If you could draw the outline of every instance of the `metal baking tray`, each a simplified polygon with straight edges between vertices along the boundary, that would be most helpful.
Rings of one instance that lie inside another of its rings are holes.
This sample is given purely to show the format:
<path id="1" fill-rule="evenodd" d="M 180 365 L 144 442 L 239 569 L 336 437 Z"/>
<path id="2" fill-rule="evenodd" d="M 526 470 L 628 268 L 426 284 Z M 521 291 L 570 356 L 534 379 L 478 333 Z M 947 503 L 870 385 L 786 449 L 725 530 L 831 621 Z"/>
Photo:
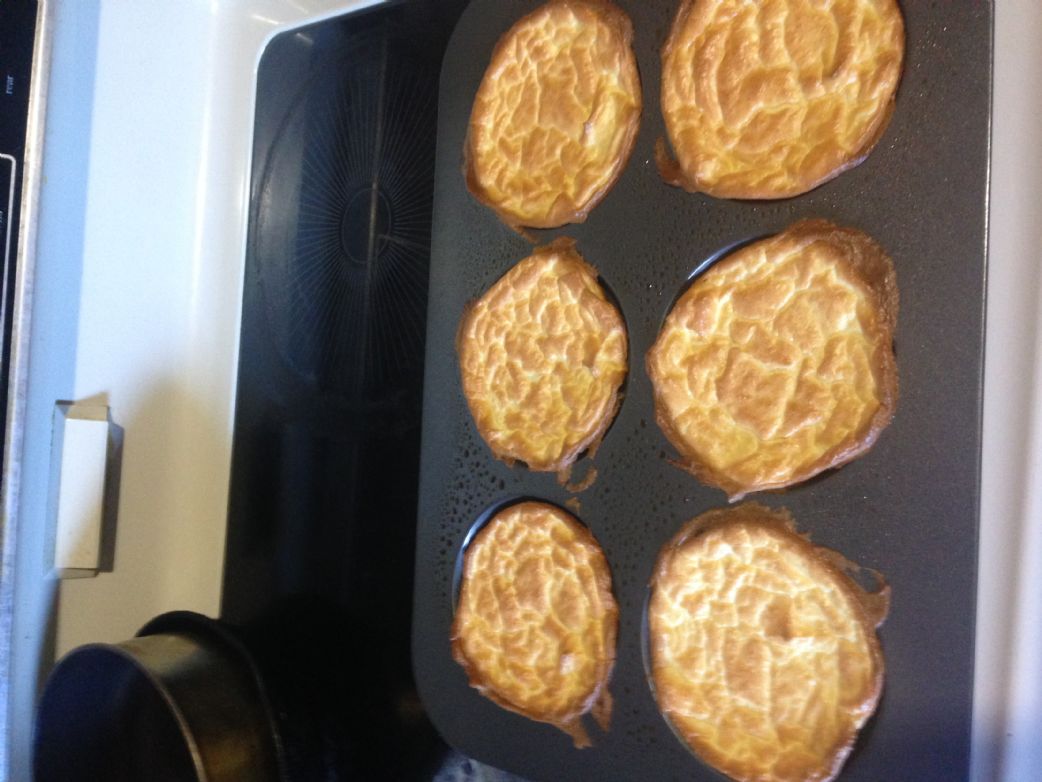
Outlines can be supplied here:
<path id="1" fill-rule="evenodd" d="M 436 727 L 448 742 L 471 757 L 534 780 L 713 780 L 722 778 L 679 743 L 659 713 L 646 680 L 641 638 L 647 586 L 658 550 L 688 518 L 728 502 L 723 492 L 705 486 L 667 461 L 673 452 L 656 425 L 644 358 L 672 302 L 696 269 L 736 243 L 778 232 L 800 218 L 821 217 L 865 230 L 884 246 L 895 262 L 901 299 L 896 341 L 901 393 L 895 419 L 867 456 L 785 493 L 751 495 L 757 502 L 788 508 L 812 539 L 886 575 L 893 589 L 891 614 L 880 632 L 886 663 L 886 686 L 877 713 L 861 732 L 841 779 L 959 780 L 968 777 L 974 644 L 993 4 L 950 0 L 904 3 L 907 39 L 905 68 L 892 123 L 865 163 L 808 194 L 779 202 L 736 202 L 689 194 L 664 184 L 656 171 L 652 148 L 664 132 L 659 107 L 660 52 L 677 0 L 618 3 L 631 15 L 644 92 L 644 116 L 634 154 L 617 184 L 584 224 L 532 233 L 539 244 L 571 235 L 618 299 L 630 333 L 630 370 L 622 409 L 595 456 L 575 466 L 580 477 L 592 462 L 600 474 L 589 489 L 573 496 L 552 476 L 498 463 L 475 431 L 461 390 L 453 339 L 464 308 L 533 247 L 468 195 L 462 173 L 462 151 L 471 104 L 494 44 L 516 19 L 539 5 L 531 0 L 475 0 L 461 18 L 445 56 L 441 81 L 430 286 L 413 635 L 413 662 L 420 694 Z M 577 751 L 564 733 L 499 708 L 472 689 L 450 652 L 454 568 L 467 535 L 489 507 L 516 497 L 537 497 L 561 504 L 577 496 L 580 516 L 599 540 L 611 565 L 620 612 L 616 668 L 611 685 L 615 707 L 610 733 L 591 727 L 592 748 Z"/>

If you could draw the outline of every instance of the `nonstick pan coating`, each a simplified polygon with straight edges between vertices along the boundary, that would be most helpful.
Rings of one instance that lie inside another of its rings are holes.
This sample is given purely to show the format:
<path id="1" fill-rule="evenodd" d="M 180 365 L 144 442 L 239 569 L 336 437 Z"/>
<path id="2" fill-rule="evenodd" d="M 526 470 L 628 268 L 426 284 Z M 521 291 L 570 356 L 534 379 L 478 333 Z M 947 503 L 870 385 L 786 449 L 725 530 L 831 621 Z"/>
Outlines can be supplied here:
<path id="1" fill-rule="evenodd" d="M 442 70 L 431 268 L 413 643 L 414 665 L 421 695 L 434 723 L 449 743 L 470 756 L 534 780 L 713 780 L 722 778 L 678 743 L 657 709 L 645 676 L 641 637 L 647 586 L 658 550 L 685 521 L 728 500 L 669 463 L 672 450 L 656 426 L 644 358 L 672 302 L 695 270 L 728 246 L 780 231 L 800 218 L 820 217 L 864 230 L 879 241 L 895 261 L 901 298 L 896 344 L 901 393 L 894 421 L 867 455 L 843 468 L 781 494 L 751 495 L 754 500 L 788 508 L 812 539 L 886 575 L 893 589 L 892 611 L 881 633 L 887 673 L 883 698 L 841 773 L 842 780 L 959 780 L 968 776 L 974 645 L 987 186 L 989 151 L 992 4 L 988 2 L 927 0 L 903 3 L 907 34 L 906 64 L 891 125 L 865 163 L 804 196 L 776 202 L 738 202 L 693 195 L 664 184 L 656 171 L 652 149 L 664 130 L 659 109 L 660 50 L 677 2 L 619 2 L 631 14 L 644 91 L 644 119 L 632 159 L 613 190 L 582 225 L 532 233 L 539 245 L 569 235 L 615 293 L 630 331 L 630 372 L 620 413 L 593 460 L 599 476 L 588 490 L 573 496 L 551 476 L 498 463 L 476 433 L 460 387 L 453 337 L 464 308 L 533 247 L 468 195 L 460 164 L 470 106 L 497 37 L 538 3 L 518 0 L 477 0 L 466 10 L 449 46 Z M 467 533 L 488 507 L 521 495 L 563 504 L 577 495 L 580 517 L 598 538 L 610 562 L 621 615 L 613 692 L 615 715 L 608 735 L 591 726 L 592 749 L 576 750 L 562 733 L 500 709 L 471 688 L 449 651 L 454 565 Z M 592 460 L 581 459 L 575 473 L 581 477 Z"/>

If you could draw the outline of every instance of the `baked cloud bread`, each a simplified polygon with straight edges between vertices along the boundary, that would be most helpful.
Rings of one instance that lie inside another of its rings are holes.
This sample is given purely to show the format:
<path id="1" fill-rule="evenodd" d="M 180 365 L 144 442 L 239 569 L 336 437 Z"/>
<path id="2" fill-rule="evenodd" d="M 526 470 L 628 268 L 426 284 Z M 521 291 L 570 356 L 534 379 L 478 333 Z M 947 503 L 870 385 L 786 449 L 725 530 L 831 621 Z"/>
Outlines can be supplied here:
<path id="1" fill-rule="evenodd" d="M 641 85 L 632 46 L 632 25 L 627 15 L 607 0 L 551 0 L 517 22 L 498 42 L 473 104 L 465 147 L 465 171 L 468 187 L 477 199 L 494 210 L 504 222 L 515 227 L 549 228 L 582 221 L 613 186 L 631 153 L 639 125 L 642 106 Z"/>
<path id="2" fill-rule="evenodd" d="M 520 459 L 532 470 L 565 473 L 583 451 L 595 449 L 614 418 L 620 401 L 620 389 L 627 370 L 627 338 L 624 320 L 599 283 L 596 270 L 582 259 L 570 239 L 559 239 L 516 264 L 465 312 L 456 338 L 463 390 L 478 431 L 497 457 L 509 463 Z"/>
<path id="3" fill-rule="evenodd" d="M 661 141 L 657 153 L 660 170 L 669 183 L 722 198 L 773 199 L 795 196 L 808 191 L 862 161 L 881 137 L 892 113 L 904 55 L 904 24 L 897 0 L 757 0 L 683 0 L 662 53 L 662 112 L 676 159 L 670 159 Z"/>
<path id="4" fill-rule="evenodd" d="M 657 423 L 681 456 L 679 464 L 706 483 L 723 489 L 735 500 L 750 492 L 787 487 L 853 460 L 869 449 L 892 418 L 897 399 L 897 371 L 893 347 L 898 301 L 894 264 L 867 234 L 822 220 L 806 220 L 773 237 L 745 246 L 715 263 L 682 294 L 670 312 L 645 362 L 653 384 Z"/>
<path id="5" fill-rule="evenodd" d="M 609 725 L 612 702 L 607 687 L 614 664 L 618 611 L 612 592 L 610 572 L 604 554 L 588 529 L 564 510 L 541 502 L 525 502 L 502 509 L 479 531 L 466 549 L 459 599 L 452 630 L 453 657 L 467 671 L 471 684 L 498 705 L 534 720 L 550 723 L 569 734 L 580 748 L 590 743 L 581 718 L 590 712 L 605 730 Z"/>
<path id="6" fill-rule="evenodd" d="M 888 610 L 889 590 L 876 574 L 882 588 L 873 593 L 864 592 L 845 571 L 856 567 L 834 552 L 815 546 L 796 533 L 789 513 L 748 503 L 727 509 L 710 511 L 686 524 L 660 553 L 653 576 L 648 612 L 648 645 L 656 701 L 678 737 L 706 762 L 739 782 L 798 782 L 830 780 L 838 773 L 862 726 L 875 710 L 883 685 L 884 663 L 876 631 Z"/>

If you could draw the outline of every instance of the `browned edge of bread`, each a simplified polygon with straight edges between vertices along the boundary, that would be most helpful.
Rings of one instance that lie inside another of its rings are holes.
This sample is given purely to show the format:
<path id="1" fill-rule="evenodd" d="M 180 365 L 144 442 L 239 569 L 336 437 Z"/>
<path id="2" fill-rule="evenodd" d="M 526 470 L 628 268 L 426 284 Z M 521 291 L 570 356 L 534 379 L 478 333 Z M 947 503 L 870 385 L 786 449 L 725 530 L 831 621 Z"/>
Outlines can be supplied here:
<path id="1" fill-rule="evenodd" d="M 584 452 L 589 458 L 593 457 L 618 414 L 624 395 L 622 388 L 626 381 L 624 377 L 621 385 L 613 391 L 613 400 L 599 427 L 586 438 L 554 462 L 543 465 L 524 464 L 532 472 L 555 472 L 560 485 L 567 485 L 575 462 Z M 629 356 L 629 336 L 625 326 L 625 319 L 615 300 L 606 290 L 596 269 L 581 256 L 576 248 L 576 241 L 569 237 L 558 237 L 549 244 L 534 249 L 528 257 L 558 253 L 567 255 L 570 261 L 576 264 L 592 277 L 605 292 L 606 300 L 615 310 L 624 326 L 627 360 Z M 512 467 L 518 460 L 498 453 L 489 445 L 491 432 L 479 424 L 469 399 L 464 393 L 474 423 L 481 437 L 497 459 Z M 455 337 L 455 349 L 458 358 L 462 347 L 462 335 L 466 332 L 473 310 L 475 300 L 471 300 L 465 307 Z M 570 491 L 582 491 L 591 486 L 597 475 L 596 470 L 591 469 L 584 478 L 571 486 Z M 516 263 L 487 288 L 485 292 L 497 283 L 517 265 Z"/>
<path id="2" fill-rule="evenodd" d="M 703 462 L 688 447 L 673 425 L 656 386 L 651 356 L 654 344 L 645 355 L 645 368 L 654 389 L 656 422 L 667 439 L 681 456 L 672 463 L 692 474 L 703 483 L 726 491 L 731 502 L 736 502 L 750 492 L 780 490 L 799 484 L 827 470 L 841 467 L 868 451 L 893 418 L 898 400 L 898 376 L 893 344 L 897 320 L 899 296 L 893 262 L 877 242 L 862 231 L 838 226 L 827 220 L 814 218 L 799 221 L 779 234 L 742 247 L 718 260 L 717 264 L 726 263 L 736 253 L 783 236 L 828 242 L 845 249 L 844 259 L 874 299 L 886 337 L 882 345 L 882 355 L 872 357 L 881 404 L 873 416 L 866 431 L 854 442 L 827 452 L 780 485 L 746 486 L 735 482 Z"/>
<path id="3" fill-rule="evenodd" d="M 673 558 L 689 543 L 712 530 L 732 524 L 754 525 L 781 532 L 792 545 L 820 563 L 859 612 L 858 618 L 864 629 L 876 675 L 872 689 L 861 706 L 869 716 L 875 711 L 882 693 L 885 677 L 885 663 L 876 630 L 883 624 L 889 612 L 892 590 L 881 573 L 854 563 L 835 550 L 812 543 L 807 533 L 799 533 L 791 513 L 783 508 L 773 509 L 755 502 L 746 502 L 732 507 L 709 510 L 690 520 L 662 547 L 656 561 L 649 586 L 648 605 L 657 583 L 668 576 Z M 818 782 L 828 782 L 838 775 L 857 738 L 860 728 L 854 726 L 830 752 L 831 764 L 828 775 Z M 718 770 L 728 760 L 703 749 L 695 754 Z M 867 572 L 876 583 L 873 591 L 865 590 L 854 578 L 855 574 Z M 658 703 L 653 664 L 649 659 L 650 676 L 653 695 Z M 663 714 L 672 729 L 680 737 L 667 715 Z"/>
<path id="4" fill-rule="evenodd" d="M 463 152 L 463 172 L 467 188 L 474 198 L 497 214 L 501 221 L 529 241 L 535 243 L 536 239 L 524 229 L 550 229 L 573 223 L 583 223 L 591 212 L 603 199 L 615 184 L 631 158 L 640 126 L 643 112 L 643 89 L 637 93 L 637 110 L 628 128 L 622 152 L 604 186 L 587 203 L 574 208 L 563 199 L 557 199 L 551 212 L 544 220 L 523 222 L 501 208 L 488 194 L 478 181 L 473 161 L 471 119 L 468 123 Z M 540 12 L 545 7 L 554 4 L 586 7 L 599 16 L 601 20 L 616 30 L 624 47 L 632 50 L 633 26 L 628 14 L 609 0 L 550 0 L 520 19 L 499 37 L 488 62 L 494 62 L 509 43 L 515 28 Z M 632 58 L 637 84 L 641 83 L 639 68 L 634 54 Z"/>
<path id="5" fill-rule="evenodd" d="M 450 633 L 451 651 L 453 658 L 466 672 L 469 683 L 486 697 L 504 709 L 536 721 L 550 724 L 568 734 L 577 748 L 587 748 L 593 744 L 581 720 L 588 712 L 605 733 L 610 729 L 613 700 L 608 688 L 616 659 L 619 614 L 618 605 L 613 593 L 610 566 L 599 543 L 586 525 L 581 522 L 569 511 L 549 503 L 533 501 L 525 501 L 501 507 L 477 533 L 467 547 L 484 535 L 500 513 L 518 506 L 549 506 L 568 524 L 585 543 L 601 551 L 606 567 L 597 573 L 597 586 L 608 609 L 606 619 L 608 635 L 607 647 L 612 653 L 607 659 L 599 661 L 600 668 L 597 684 L 582 707 L 566 714 L 548 715 L 534 714 L 500 696 L 487 685 L 480 672 L 465 655 L 461 641 L 456 602 L 452 605 L 454 617 Z M 463 574 L 465 578 L 468 552 L 464 552 Z"/>
<path id="6" fill-rule="evenodd" d="M 713 197 L 737 200 L 781 200 L 798 197 L 815 189 L 864 162 L 881 139 L 889 125 L 896 105 L 896 100 L 903 79 L 905 46 L 902 46 L 901 61 L 898 65 L 898 79 L 892 96 L 876 124 L 868 129 L 862 142 L 857 149 L 846 161 L 818 179 L 806 184 L 796 192 L 771 193 L 760 189 L 731 187 L 724 190 L 702 187 L 695 178 L 684 171 L 672 150 L 668 137 L 659 137 L 656 141 L 654 155 L 661 178 L 669 185 L 680 187 L 690 193 L 703 193 Z M 677 45 L 688 16 L 700 0 L 682 0 L 661 53 L 663 69 L 673 49 Z M 898 17 L 904 34 L 904 15 L 899 12 Z"/>

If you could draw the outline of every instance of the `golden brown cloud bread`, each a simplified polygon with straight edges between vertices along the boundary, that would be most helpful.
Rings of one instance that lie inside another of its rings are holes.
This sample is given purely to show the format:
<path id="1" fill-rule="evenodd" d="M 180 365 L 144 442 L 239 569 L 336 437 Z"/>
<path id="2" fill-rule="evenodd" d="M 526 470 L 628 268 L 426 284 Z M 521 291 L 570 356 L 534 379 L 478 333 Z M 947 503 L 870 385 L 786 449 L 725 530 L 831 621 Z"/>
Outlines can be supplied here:
<path id="1" fill-rule="evenodd" d="M 691 521 L 662 549 L 654 573 L 648 612 L 648 640 L 655 694 L 659 707 L 681 739 L 704 760 L 737 781 L 794 782 L 832 779 L 838 772 L 859 731 L 875 709 L 882 689 L 884 666 L 876 631 L 888 608 L 889 590 L 883 584 L 878 592 L 867 595 L 843 570 L 853 567 L 834 552 L 814 546 L 794 531 L 790 514 L 748 503 L 725 510 L 713 510 Z"/>
<path id="2" fill-rule="evenodd" d="M 735 500 L 749 492 L 786 487 L 846 463 L 868 450 L 892 418 L 898 392 L 893 340 L 897 311 L 896 278 L 892 262 L 866 234 L 821 220 L 800 221 L 778 236 L 746 246 L 716 263 L 690 286 L 675 304 L 647 357 L 647 370 L 654 387 L 657 423 L 681 456 L 682 465 L 706 483 L 722 488 Z"/>
<path id="3" fill-rule="evenodd" d="M 895 0 L 683 0 L 663 51 L 662 110 L 676 161 L 670 160 L 661 141 L 657 153 L 663 176 L 674 185 L 724 198 L 767 199 L 788 197 L 805 193 L 865 159 L 888 125 L 901 72 L 904 47 L 903 18 Z"/>
<path id="4" fill-rule="evenodd" d="M 467 183 L 472 193 L 510 225 L 546 228 L 582 221 L 613 185 L 631 153 L 639 125 L 642 98 L 636 60 L 631 47 L 632 26 L 626 14 L 606 0 L 552 0 L 517 22 L 497 44 L 473 105 L 465 150 Z"/>
<path id="5" fill-rule="evenodd" d="M 466 550 L 460 595 L 452 631 L 453 656 L 466 670 L 472 685 L 501 706 L 535 720 L 550 723 L 572 736 L 577 746 L 590 745 L 580 719 L 590 711 L 605 731 L 610 721 L 611 699 L 607 686 L 614 663 L 618 615 L 606 558 L 588 529 L 562 509 L 541 502 L 523 502 L 500 511 L 475 537 Z"/>
<path id="6" fill-rule="evenodd" d="M 524 461 L 530 469 L 540 471 L 565 471 L 585 449 L 596 447 L 614 417 L 619 403 L 619 390 L 627 369 L 627 337 L 622 317 L 598 283 L 597 272 L 582 259 L 570 240 L 560 239 L 518 263 L 466 311 L 457 338 L 463 389 L 479 432 L 499 459 Z"/>

